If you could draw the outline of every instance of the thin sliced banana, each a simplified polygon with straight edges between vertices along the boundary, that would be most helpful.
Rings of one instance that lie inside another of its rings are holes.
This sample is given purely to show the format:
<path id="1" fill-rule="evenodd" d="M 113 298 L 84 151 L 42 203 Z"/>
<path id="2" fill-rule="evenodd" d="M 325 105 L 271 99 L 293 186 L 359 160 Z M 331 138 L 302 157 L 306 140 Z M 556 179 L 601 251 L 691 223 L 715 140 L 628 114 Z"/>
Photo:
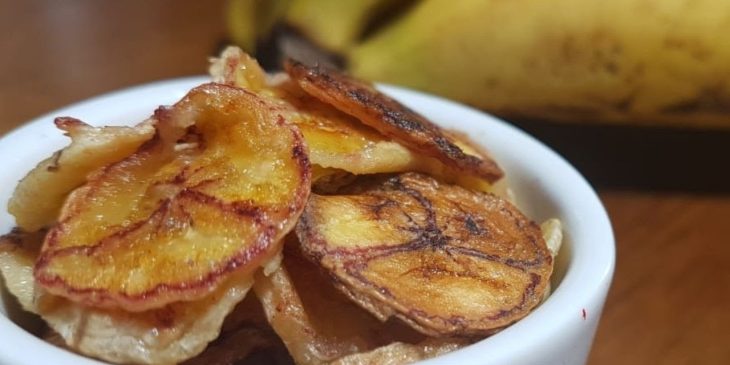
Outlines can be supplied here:
<path id="1" fill-rule="evenodd" d="M 15 216 L 17 225 L 27 231 L 35 231 L 55 223 L 65 199 L 72 190 L 85 183 L 88 175 L 99 168 L 127 157 L 154 135 L 154 129 L 151 122 L 145 122 L 134 127 L 93 127 L 73 118 L 63 117 L 54 119 L 55 125 L 66 133 L 71 139 L 70 145 L 58 151 L 51 157 L 41 162 L 19 182 L 8 204 L 8 211 Z"/>
<path id="2" fill-rule="evenodd" d="M 285 63 L 285 68 L 290 77 L 304 90 L 322 101 L 356 118 L 360 121 L 416 152 L 438 159 L 446 166 L 455 166 L 465 173 L 483 178 L 491 182 L 501 179 L 503 173 L 495 161 L 487 157 L 481 158 L 464 152 L 452 137 L 442 132 L 440 128 L 430 121 L 393 99 L 376 90 L 370 85 L 333 70 L 320 67 L 309 67 L 298 61 L 290 60 Z"/>
<path id="3" fill-rule="evenodd" d="M 38 166 L 19 184 L 9 206 L 23 230 L 0 238 L 0 269 L 8 288 L 25 310 L 40 315 L 48 324 L 46 335 L 71 350 L 116 363 L 227 363 L 246 360 L 257 349 L 272 351 L 273 359 L 307 365 L 380 363 L 399 364 L 426 359 L 463 347 L 526 316 L 549 293 L 549 280 L 562 237 L 559 221 L 549 220 L 540 228 L 505 199 L 474 191 L 497 191 L 496 183 L 504 174 L 489 155 L 364 83 L 337 72 L 289 61 L 285 66 L 288 73 L 269 78 L 251 56 L 231 47 L 210 65 L 216 83 L 198 86 L 172 107 L 158 109 L 152 118 L 135 127 L 94 128 L 72 118 L 58 118 L 55 123 L 71 137 L 72 144 Z M 280 255 L 285 235 L 296 225 L 285 255 Z M 241 303 L 251 286 L 257 295 Z"/>
<path id="4" fill-rule="evenodd" d="M 432 178 L 416 173 L 407 173 L 380 181 L 354 184 L 350 195 L 321 196 L 313 194 L 297 226 L 297 232 L 305 255 L 326 270 L 335 280 L 336 285 L 364 308 L 382 319 L 396 316 L 427 335 L 487 335 L 527 315 L 539 303 L 548 284 L 553 262 L 539 227 L 508 202 L 493 195 L 473 192 L 460 187 L 442 184 Z"/>
<path id="5" fill-rule="evenodd" d="M 263 306 L 270 324 L 285 344 L 290 354 L 297 364 L 304 365 L 324 364 L 347 355 L 374 350 L 379 347 L 396 341 L 418 342 L 424 340 L 424 336 L 398 321 L 382 322 L 352 302 L 334 287 L 330 278 L 326 277 L 316 266 L 301 256 L 298 242 L 295 237 L 288 236 L 292 239 L 285 247 L 283 264 L 269 275 L 257 274 L 253 289 Z"/>
<path id="6" fill-rule="evenodd" d="M 449 161 L 444 163 L 438 159 L 422 153 L 420 148 L 409 149 L 407 143 L 400 143 L 398 138 L 392 139 L 372 127 L 326 103 L 302 89 L 296 80 L 292 80 L 285 74 L 279 74 L 269 79 L 254 59 L 238 48 L 229 47 L 221 53 L 220 58 L 214 58 L 210 67 L 210 73 L 215 81 L 248 89 L 288 107 L 288 116 L 300 129 L 309 147 L 310 161 L 319 169 L 313 180 L 343 171 L 355 174 L 391 173 L 409 171 L 419 171 L 431 174 L 443 180 L 481 191 L 492 191 L 491 183 L 480 176 L 462 173 L 459 167 Z M 451 141 L 466 153 L 466 160 L 482 160 L 491 161 L 486 153 L 476 150 L 461 138 L 445 133 L 444 140 Z M 437 127 L 431 126 L 434 134 L 442 133 Z"/>
<path id="7" fill-rule="evenodd" d="M 135 153 L 121 161 L 107 166 L 89 179 L 89 183 L 71 193 L 61 213 L 60 223 L 49 231 L 34 270 L 37 283 L 50 292 L 87 305 L 138 311 L 161 307 L 171 302 L 196 300 L 213 292 L 233 272 L 246 272 L 250 275 L 266 260 L 279 250 L 277 243 L 294 225 L 306 201 L 310 188 L 310 168 L 301 134 L 287 122 L 277 106 L 245 90 L 220 84 L 207 84 L 195 88 L 173 107 L 155 111 L 156 135 Z"/>
<path id="8" fill-rule="evenodd" d="M 224 318 L 244 297 L 251 286 L 251 278 L 237 274 L 232 276 L 216 290 L 201 300 L 190 302 L 178 302 L 153 310 L 133 313 L 121 310 L 88 307 L 48 293 L 33 284 L 32 267 L 39 253 L 41 234 L 6 236 L 0 238 L 0 272 L 8 286 L 9 292 L 17 297 L 23 309 L 41 316 L 46 322 L 63 340 L 65 346 L 86 355 L 117 363 L 162 364 L 178 363 L 203 351 L 209 342 L 218 337 Z"/>
<path id="9" fill-rule="evenodd" d="M 326 168 L 336 168 L 356 174 L 365 174 L 395 172 L 413 169 L 421 163 L 419 157 L 403 145 L 391 140 L 358 120 L 324 103 L 301 90 L 298 85 L 290 80 L 286 80 L 275 86 L 277 96 L 293 107 L 291 118 L 301 130 L 309 147 L 310 157 L 313 163 Z"/>
<path id="10" fill-rule="evenodd" d="M 335 168 L 358 174 L 362 174 L 403 171 L 409 169 L 416 163 L 417 157 L 406 148 L 395 142 L 390 141 L 378 132 L 360 122 L 356 119 L 322 102 L 300 89 L 298 85 L 285 77 L 267 81 L 267 76 L 255 60 L 238 47 L 227 47 L 219 57 L 213 59 L 209 70 L 214 81 L 244 88 L 260 94 L 288 107 L 288 116 L 300 129 L 309 147 L 310 160 L 314 164 L 324 168 Z"/>

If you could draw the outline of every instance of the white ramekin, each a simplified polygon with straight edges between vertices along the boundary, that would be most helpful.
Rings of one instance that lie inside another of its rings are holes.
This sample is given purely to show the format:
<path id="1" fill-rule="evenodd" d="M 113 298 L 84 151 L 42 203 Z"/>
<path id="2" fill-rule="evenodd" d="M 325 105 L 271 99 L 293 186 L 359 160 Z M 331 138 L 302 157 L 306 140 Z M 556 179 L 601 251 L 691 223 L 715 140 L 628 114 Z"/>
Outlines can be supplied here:
<path id="1" fill-rule="evenodd" d="M 463 132 L 490 151 L 505 170 L 521 209 L 537 222 L 554 217 L 559 218 L 564 224 L 565 241 L 557 261 L 552 294 L 548 300 L 525 318 L 499 333 L 468 347 L 427 361 L 423 364 L 495 365 L 536 364 L 585 364 L 614 270 L 615 250 L 614 240 L 607 214 L 595 193 L 583 177 L 561 157 L 541 143 L 513 126 L 473 109 L 436 97 L 391 86 L 381 86 L 383 90 L 446 128 Z M 203 76 L 157 82 L 107 94 L 52 112 L 25 125 L 0 139 L 0 160 L 4 171 L 0 178 L 0 201 L 4 207 L 18 180 L 38 162 L 66 144 L 68 140 L 51 125 L 54 116 L 74 116 L 94 125 L 127 124 L 142 121 L 159 105 L 172 103 L 184 95 L 192 86 L 208 81 Z M 49 364 L 65 365 L 96 364 L 100 362 L 71 353 L 48 344 L 28 333 L 8 318 L 7 297 L 0 304 L 0 364 L 24 365 Z M 4 232 L 12 228 L 13 220 L 4 210 L 0 215 L 0 229 Z"/>

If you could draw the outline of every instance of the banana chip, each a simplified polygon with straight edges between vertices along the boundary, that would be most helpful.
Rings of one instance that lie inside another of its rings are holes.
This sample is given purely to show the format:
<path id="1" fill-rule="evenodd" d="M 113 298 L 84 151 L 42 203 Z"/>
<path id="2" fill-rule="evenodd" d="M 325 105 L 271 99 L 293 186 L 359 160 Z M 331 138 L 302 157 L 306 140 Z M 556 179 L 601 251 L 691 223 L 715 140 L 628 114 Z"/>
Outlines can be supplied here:
<path id="1" fill-rule="evenodd" d="M 283 265 L 269 275 L 260 274 L 256 276 L 254 290 L 263 306 L 270 324 L 284 343 L 297 364 L 325 364 L 344 356 L 373 350 L 381 346 L 397 341 L 417 342 L 425 339 L 423 335 L 396 321 L 383 323 L 355 304 L 334 288 L 331 279 L 322 274 L 318 268 L 299 254 L 299 243 L 295 237 L 289 236 L 290 241 L 285 247 Z"/>
<path id="2" fill-rule="evenodd" d="M 154 129 L 149 121 L 133 127 L 93 127 L 71 117 L 55 118 L 55 125 L 69 136 L 72 141 L 70 145 L 58 151 L 51 157 L 41 162 L 19 182 L 8 204 L 8 211 L 15 216 L 17 225 L 27 231 L 35 231 L 54 223 L 68 194 L 74 189 L 85 183 L 88 175 L 93 171 L 106 165 L 120 160 L 131 154 L 153 135 Z"/>
<path id="3" fill-rule="evenodd" d="M 264 95 L 279 103 L 287 106 L 288 116 L 300 129 L 309 147 L 309 155 L 311 163 L 319 168 L 313 179 L 324 177 L 344 171 L 355 174 L 391 173 L 409 171 L 420 171 L 434 175 L 446 181 L 482 191 L 492 191 L 491 185 L 481 177 L 461 173 L 450 160 L 445 164 L 437 158 L 422 154 L 420 148 L 411 150 L 397 139 L 393 140 L 372 127 L 326 103 L 302 89 L 297 81 L 289 79 L 287 75 L 278 75 L 267 81 L 267 76 L 255 60 L 236 47 L 229 47 L 223 51 L 219 58 L 214 58 L 210 67 L 210 73 L 215 81 L 248 89 Z M 487 154 L 477 151 L 463 139 L 447 133 L 444 135 L 430 136 L 453 142 L 452 149 L 462 149 L 465 155 L 461 159 L 479 161 L 491 161 Z M 420 137 L 408 137 L 409 131 L 401 131 L 401 136 L 408 140 Z M 433 133 L 440 133 L 432 125 Z"/>
<path id="4" fill-rule="evenodd" d="M 429 177 L 414 173 L 406 173 L 386 180 L 354 185 L 351 195 L 322 196 L 313 194 L 297 226 L 296 231 L 306 256 L 318 264 L 334 277 L 338 287 L 363 307 L 382 319 L 396 316 L 425 334 L 441 336 L 466 335 L 487 335 L 527 315 L 540 301 L 548 283 L 553 261 L 539 227 L 506 201 L 493 195 L 472 192 L 457 186 L 444 185 Z"/>
<path id="5" fill-rule="evenodd" d="M 320 67 L 309 67 L 297 61 L 290 60 L 285 63 L 285 68 L 290 77 L 306 92 L 344 112 L 357 118 L 361 122 L 374 128 L 384 135 L 390 137 L 406 146 L 417 153 L 421 153 L 439 160 L 446 166 L 455 166 L 465 173 L 483 178 L 492 183 L 502 177 L 503 173 L 495 161 L 487 157 L 481 158 L 465 153 L 451 136 L 443 133 L 440 128 L 427 119 L 363 82 L 349 77 L 336 71 Z"/>
<path id="6" fill-rule="evenodd" d="M 361 123 L 356 119 L 322 102 L 303 91 L 296 84 L 285 77 L 267 81 L 267 76 L 255 60 L 237 47 L 229 47 L 221 53 L 220 57 L 213 59 L 209 71 L 215 81 L 244 88 L 268 96 L 279 103 L 288 106 L 288 117 L 299 127 L 309 147 L 309 155 L 312 163 L 321 167 L 339 169 L 358 174 L 365 174 L 404 171 L 412 167 L 418 159 L 408 149 L 395 142 L 390 141 L 375 130 Z"/>
<path id="7" fill-rule="evenodd" d="M 135 153 L 121 161 L 106 167 L 90 178 L 88 183 L 71 194 L 62 211 L 59 224 L 48 233 L 34 272 L 37 283 L 50 292 L 87 305 L 138 311 L 161 307 L 174 301 L 199 299 L 212 292 L 233 272 L 252 272 L 277 251 L 277 243 L 295 223 L 306 201 L 310 187 L 310 172 L 304 144 L 298 131 L 289 126 L 277 107 L 247 91 L 219 84 L 208 84 L 196 88 L 171 108 L 161 108 L 155 114 L 157 135 Z"/>
<path id="8" fill-rule="evenodd" d="M 291 81 L 284 81 L 275 87 L 279 97 L 295 108 L 291 118 L 301 130 L 310 148 L 310 157 L 313 163 L 326 168 L 334 168 L 344 170 L 356 174 L 364 174 L 383 173 L 403 171 L 415 168 L 420 162 L 419 158 L 408 149 L 400 144 L 390 140 L 372 128 L 307 94 Z"/>
<path id="9" fill-rule="evenodd" d="M 46 322 L 63 340 L 67 347 L 87 355 L 118 363 L 163 364 L 175 363 L 189 358 L 203 351 L 209 342 L 218 337 L 224 317 L 243 299 L 251 285 L 251 279 L 238 274 L 232 276 L 211 294 L 198 301 L 173 303 L 161 308 L 143 312 L 130 312 L 114 309 L 92 308 L 52 295 L 33 285 L 32 266 L 38 255 L 41 235 L 30 236 L 21 235 L 14 237 L 5 236 L 0 241 L 0 270 L 11 293 L 17 297 L 23 309 L 40 315 Z"/>
<path id="10" fill-rule="evenodd" d="M 487 152 L 457 133 L 446 131 L 370 86 L 340 73 L 289 61 L 285 73 L 269 77 L 252 58 L 237 48 L 228 48 L 210 64 L 214 82 L 196 87 L 174 106 L 158 108 L 150 119 L 134 127 L 92 127 L 70 117 L 57 118 L 55 124 L 71 138 L 71 144 L 37 166 L 19 184 L 8 206 L 20 227 L 0 238 L 0 272 L 8 289 L 24 310 L 38 315 L 48 324 L 32 332 L 63 348 L 114 363 L 169 364 L 296 363 L 302 365 L 403 364 L 426 359 L 466 346 L 523 318 L 548 295 L 554 259 L 562 240 L 561 222 L 552 218 L 538 227 L 509 202 L 511 194 L 501 170 Z"/>

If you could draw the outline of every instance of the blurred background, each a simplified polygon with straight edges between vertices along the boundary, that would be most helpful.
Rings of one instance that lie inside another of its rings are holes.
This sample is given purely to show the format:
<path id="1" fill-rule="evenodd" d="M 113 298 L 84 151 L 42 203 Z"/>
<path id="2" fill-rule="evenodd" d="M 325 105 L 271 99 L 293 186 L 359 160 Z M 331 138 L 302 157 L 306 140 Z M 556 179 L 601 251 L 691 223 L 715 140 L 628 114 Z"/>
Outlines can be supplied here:
<path id="1" fill-rule="evenodd" d="M 0 0 L 0 135 L 52 109 L 119 88 L 163 79 L 206 73 L 207 59 L 227 44 L 235 43 L 258 57 L 263 66 L 274 72 L 286 56 L 332 65 L 371 80 L 402 85 L 445 96 L 493 113 L 536 136 L 566 157 L 596 186 L 614 224 L 618 253 L 617 272 L 588 364 L 730 364 L 730 270 L 727 266 L 730 250 L 730 40 L 730 2 L 719 0 L 616 0 L 611 2 L 576 0 L 537 1 L 439 0 L 211 0 L 104 1 Z"/>

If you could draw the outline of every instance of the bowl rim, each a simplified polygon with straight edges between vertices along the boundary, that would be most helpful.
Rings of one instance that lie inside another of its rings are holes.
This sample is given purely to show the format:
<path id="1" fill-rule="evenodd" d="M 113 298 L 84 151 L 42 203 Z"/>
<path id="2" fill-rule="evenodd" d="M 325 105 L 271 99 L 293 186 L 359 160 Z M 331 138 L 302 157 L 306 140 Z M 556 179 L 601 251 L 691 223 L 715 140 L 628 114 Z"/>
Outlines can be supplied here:
<path id="1" fill-rule="evenodd" d="M 530 155 L 529 170 L 548 165 L 552 174 L 540 176 L 541 181 L 533 182 L 537 188 L 546 189 L 549 195 L 571 208 L 570 222 L 578 222 L 573 226 L 564 228 L 573 242 L 570 261 L 561 282 L 548 299 L 530 314 L 497 334 L 461 349 L 423 362 L 430 365 L 453 363 L 470 364 L 483 363 L 485 353 L 490 353 L 490 361 L 498 362 L 522 358 L 531 348 L 525 344 L 547 343 L 567 328 L 585 319 L 585 308 L 591 308 L 589 315 L 599 315 L 615 269 L 615 242 L 609 218 L 597 194 L 583 176 L 556 152 L 515 126 L 475 109 L 443 98 L 396 86 L 378 84 L 378 88 L 432 119 L 431 111 L 443 116 L 445 112 L 465 129 L 488 131 L 490 135 L 503 136 L 519 148 L 520 154 Z M 10 153 L 13 142 L 37 136 L 55 143 L 59 136 L 47 136 L 48 123 L 57 115 L 83 115 L 90 110 L 114 105 L 128 99 L 153 100 L 156 105 L 174 102 L 193 86 L 210 81 L 207 75 L 164 80 L 135 86 L 103 94 L 56 110 L 34 119 L 0 137 L 0 156 L 9 156 L 17 164 L 20 157 Z M 7 334 L 6 340 L 0 341 L 0 363 L 31 364 L 44 359 L 52 359 L 58 365 L 72 364 L 97 365 L 104 363 L 51 345 L 27 332 L 2 314 L 0 318 L 0 332 Z M 0 199 L 7 199 L 14 186 L 0 188 Z M 161 100 L 160 93 L 169 93 L 167 100 Z M 119 107 L 105 114 L 123 111 Z M 501 163 L 501 158 L 498 154 L 495 159 Z M 540 326 L 548 322 L 551 326 Z M 3 218 L 10 217 L 4 212 Z M 480 144 L 480 139 L 474 138 Z"/>

